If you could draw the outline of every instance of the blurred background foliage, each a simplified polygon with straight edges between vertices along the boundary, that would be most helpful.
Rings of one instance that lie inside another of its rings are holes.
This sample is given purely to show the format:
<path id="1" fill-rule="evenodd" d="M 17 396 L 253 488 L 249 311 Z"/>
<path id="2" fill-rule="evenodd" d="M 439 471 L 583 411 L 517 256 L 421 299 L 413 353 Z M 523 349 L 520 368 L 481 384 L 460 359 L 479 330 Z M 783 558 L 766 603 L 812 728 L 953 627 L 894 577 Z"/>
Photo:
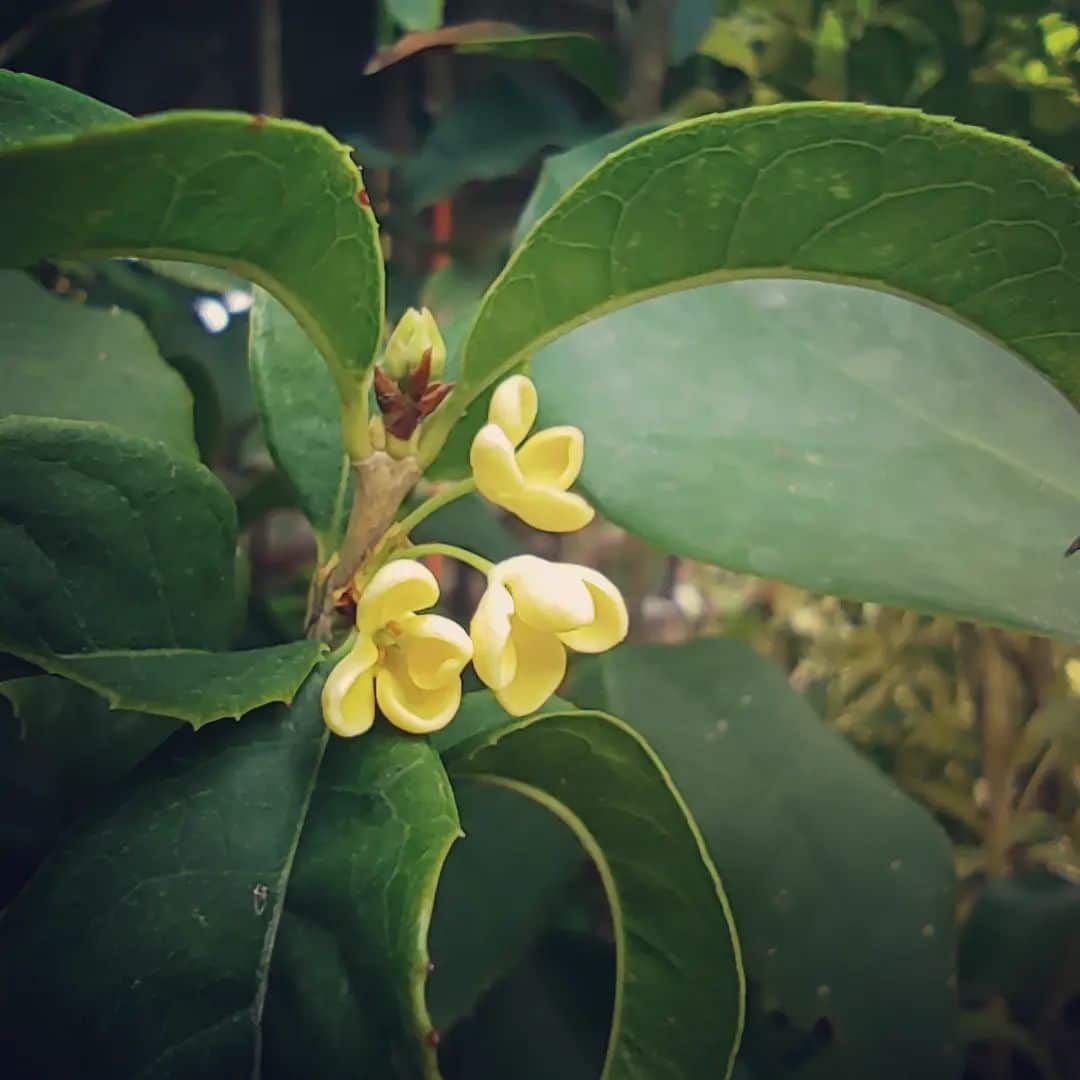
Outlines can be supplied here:
<path id="1" fill-rule="evenodd" d="M 292 116 L 325 126 L 355 149 L 383 227 L 391 316 L 421 301 L 434 310 L 454 347 L 477 298 L 540 209 L 604 154 L 656 126 L 704 113 L 791 100 L 850 100 L 923 109 L 1020 137 L 1074 167 L 1080 158 L 1080 3 L 1070 0 L 443 0 L 254 0 L 225 4 L 203 0 L 8 0 L 0 13 L 0 64 L 55 79 L 137 115 L 167 108 L 226 108 Z M 740 636 L 780 664 L 823 717 L 936 816 L 955 844 L 962 930 L 958 966 L 969 1077 L 1080 1077 L 1080 647 L 826 596 L 665 555 L 601 521 L 573 537 L 536 537 L 472 499 L 448 509 L 428 529 L 498 559 L 525 548 L 598 566 L 619 582 L 631 602 L 635 640 L 673 642 L 709 635 Z M 277 472 L 262 440 L 246 368 L 248 285 L 219 271 L 173 264 L 114 261 L 39 266 L 38 283 L 66 301 L 137 314 L 193 396 L 198 452 L 234 491 L 244 529 L 245 593 L 238 600 L 241 645 L 289 640 L 298 633 L 316 549 L 286 479 Z M 515 1041 L 528 1014 L 533 1076 L 572 1076 L 571 1059 L 589 1076 L 602 1049 L 610 957 L 604 950 L 600 890 L 587 872 L 560 903 L 532 951 L 446 1043 L 447 1075 L 500 1075 L 498 1061 L 523 1060 Z M 4 683 L 3 893 L 10 897 L 78 806 L 69 777 L 101 750 L 89 742 L 62 762 L 18 740 L 19 679 Z M 469 611 L 475 583 L 439 566 L 451 607 Z M 152 731 L 147 749 L 168 733 Z"/>

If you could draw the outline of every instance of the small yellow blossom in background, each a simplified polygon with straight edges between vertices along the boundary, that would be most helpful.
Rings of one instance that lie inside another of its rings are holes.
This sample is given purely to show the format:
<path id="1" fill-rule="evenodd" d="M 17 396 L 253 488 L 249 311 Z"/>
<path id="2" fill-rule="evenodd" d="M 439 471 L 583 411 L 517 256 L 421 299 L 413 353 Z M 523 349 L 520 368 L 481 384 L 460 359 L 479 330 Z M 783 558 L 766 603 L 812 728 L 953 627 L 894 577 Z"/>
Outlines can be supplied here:
<path id="1" fill-rule="evenodd" d="M 566 674 L 566 647 L 589 654 L 608 650 L 625 638 L 628 630 L 628 615 L 624 600 L 615 585 L 597 571 L 580 565 L 553 563 L 529 554 L 498 563 L 489 574 L 489 583 L 472 619 L 470 632 L 474 648 L 474 666 L 479 678 L 493 690 L 499 703 L 509 714 L 520 717 L 536 710 L 554 693 Z"/>
<path id="2" fill-rule="evenodd" d="M 391 378 L 398 380 L 410 374 L 419 367 L 427 350 L 431 349 L 430 374 L 431 379 L 438 379 L 444 371 L 447 355 L 445 344 L 432 313 L 426 307 L 419 311 L 410 306 L 401 317 L 387 344 L 382 367 Z"/>
<path id="3" fill-rule="evenodd" d="M 470 462 L 477 489 L 488 500 L 508 510 L 532 527 L 551 532 L 571 532 L 582 528 L 592 520 L 595 512 L 584 499 L 568 490 L 577 478 L 583 462 L 584 436 L 580 429 L 572 426 L 554 427 L 537 432 L 515 451 L 534 424 L 537 413 L 537 394 L 533 382 L 522 374 L 504 380 L 495 391 L 489 409 L 489 422 L 476 434 L 471 447 Z"/>
<path id="4" fill-rule="evenodd" d="M 455 715 L 461 702 L 461 672 L 472 656 L 472 642 L 463 628 L 450 619 L 434 614 L 417 614 L 419 610 L 433 606 L 440 596 L 436 578 L 421 563 L 406 559 L 391 562 L 380 569 L 359 598 L 356 614 L 357 637 L 353 648 L 329 675 L 322 693 L 323 716 L 329 729 L 347 738 L 368 731 L 374 722 L 376 702 L 390 723 L 407 733 L 424 734 L 443 728 Z"/>

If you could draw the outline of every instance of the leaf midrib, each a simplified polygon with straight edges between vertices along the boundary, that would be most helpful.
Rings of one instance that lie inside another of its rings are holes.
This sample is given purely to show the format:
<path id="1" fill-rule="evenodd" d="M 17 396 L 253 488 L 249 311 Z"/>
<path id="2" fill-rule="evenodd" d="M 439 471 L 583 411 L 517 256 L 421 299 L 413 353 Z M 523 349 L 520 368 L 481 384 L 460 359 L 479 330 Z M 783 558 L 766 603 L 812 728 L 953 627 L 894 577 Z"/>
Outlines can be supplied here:
<path id="1" fill-rule="evenodd" d="M 312 768 L 309 782 L 301 805 L 296 827 L 280 874 L 274 888 L 275 901 L 256 970 L 256 988 L 250 1011 L 254 1032 L 252 1080 L 260 1080 L 262 1063 L 263 1037 L 262 1023 L 274 950 L 283 912 L 294 863 L 315 791 L 322 763 L 329 741 L 329 730 L 324 728 L 319 737 L 320 745 Z"/>

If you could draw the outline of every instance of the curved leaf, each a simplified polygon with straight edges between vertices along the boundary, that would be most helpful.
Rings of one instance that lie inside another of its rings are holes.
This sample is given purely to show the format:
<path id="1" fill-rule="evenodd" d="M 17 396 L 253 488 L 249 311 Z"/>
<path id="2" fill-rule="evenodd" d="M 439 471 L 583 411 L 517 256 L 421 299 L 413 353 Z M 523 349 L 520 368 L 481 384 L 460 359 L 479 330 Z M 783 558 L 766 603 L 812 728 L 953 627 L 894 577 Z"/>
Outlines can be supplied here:
<path id="1" fill-rule="evenodd" d="M 120 122 L 128 119 L 128 115 L 120 110 L 63 86 L 32 75 L 0 70 L 0 150 L 34 137 L 75 132 L 96 124 Z"/>
<path id="2" fill-rule="evenodd" d="M 162 358 L 152 337 L 137 317 L 117 309 L 106 311 L 64 300 L 48 292 L 25 274 L 0 270 L 0 415 L 18 414 L 105 422 L 133 435 L 159 441 L 178 456 L 197 459 L 191 394 L 181 377 Z"/>
<path id="3" fill-rule="evenodd" d="M 189 722 L 195 728 L 224 717 L 237 718 L 261 706 L 279 701 L 289 703 L 318 660 L 323 648 L 318 642 L 306 640 L 246 651 L 219 653 L 183 649 L 89 652 L 61 655 L 40 655 L 21 650 L 20 655 L 52 674 L 62 676 L 103 696 L 114 709 L 138 710 Z"/>
<path id="4" fill-rule="evenodd" d="M 744 1049 L 757 1076 L 817 1080 L 853 1077 L 949 1080 L 956 1075 L 953 870 L 951 844 L 929 816 L 825 725 L 788 685 L 783 672 L 744 643 L 718 637 L 677 646 L 624 646 L 602 657 L 589 658 L 575 676 L 570 693 L 578 703 L 619 710 L 658 749 L 699 823 L 713 858 L 722 871 L 742 943 L 751 1000 Z"/>
<path id="5" fill-rule="evenodd" d="M 1073 463 L 1080 458 L 1080 430 L 1075 409 L 1036 371 L 967 327 L 897 297 L 829 283 L 761 280 L 717 285 L 656 298 L 579 328 L 543 349 L 531 365 L 540 391 L 542 423 L 575 424 L 584 429 L 587 446 L 582 481 L 589 495 L 611 520 L 667 550 L 827 592 L 1080 639 L 1080 571 L 1062 552 L 1080 529 L 1080 486 Z"/>
<path id="6" fill-rule="evenodd" d="M 525 240 L 484 299 L 464 348 L 462 378 L 443 424 L 465 409 L 471 399 L 547 341 L 590 318 L 655 294 L 715 281 L 752 276 L 840 279 L 900 293 L 949 312 L 991 335 L 1039 368 L 1072 398 L 1080 398 L 1080 371 L 1070 360 L 1080 329 L 1080 308 L 1073 302 L 1080 256 L 1080 186 L 1064 166 L 1014 140 L 911 111 L 832 103 L 769 106 L 691 120 L 639 140 L 610 157 L 561 200 Z"/>
<path id="7" fill-rule="evenodd" d="M 452 776 L 501 785 L 537 801 L 568 824 L 596 863 L 612 910 L 616 949 L 616 1002 L 603 1076 L 608 1080 L 636 1077 L 729 1075 L 742 1028 L 742 972 L 735 932 L 721 886 L 691 818 L 658 759 L 640 738 L 620 721 L 600 713 L 568 711 L 511 722 L 451 747 L 444 756 Z"/>
<path id="8" fill-rule="evenodd" d="M 383 321 L 383 268 L 374 216 L 366 203 L 360 174 L 344 147 L 321 129 L 294 122 L 232 113 L 178 112 L 27 139 L 0 150 L 0 187 L 19 213 L 8 217 L 0 234 L 0 264 L 19 268 L 49 257 L 122 254 L 203 262 L 226 268 L 266 287 L 291 311 L 325 357 L 343 393 L 354 394 L 380 346 Z M 26 108 L 38 108 L 41 94 L 50 98 L 57 90 L 37 79 L 25 96 Z M 23 77 L 0 71 L 0 95 L 28 87 Z"/>
<path id="9" fill-rule="evenodd" d="M 219 481 L 199 464 L 174 458 L 158 443 L 133 437 L 98 423 L 12 417 L 0 420 L 0 647 L 12 653 L 32 655 L 152 647 L 219 648 L 228 641 L 234 614 L 235 507 Z"/>
<path id="10" fill-rule="evenodd" d="M 313 343 L 291 314 L 265 290 L 256 289 L 251 314 L 250 369 L 266 440 L 277 465 L 293 485 L 301 505 L 319 539 L 322 563 L 336 550 L 344 531 L 351 493 L 349 461 L 343 443 L 341 414 L 331 379 Z"/>
<path id="11" fill-rule="evenodd" d="M 318 703 L 325 669 L 306 682 L 291 707 L 271 706 L 240 723 L 177 736 L 96 816 L 70 833 L 7 912 L 0 926 L 0 1026 L 14 1077 L 60 1077 L 80 1074 L 91 1060 L 113 1075 L 152 1078 L 202 1075 L 415 1077 L 436 1075 L 434 1045 L 422 996 L 428 961 L 424 941 L 439 868 L 458 827 L 451 791 L 437 756 L 425 740 L 400 736 L 382 724 L 359 740 L 328 739 Z"/>

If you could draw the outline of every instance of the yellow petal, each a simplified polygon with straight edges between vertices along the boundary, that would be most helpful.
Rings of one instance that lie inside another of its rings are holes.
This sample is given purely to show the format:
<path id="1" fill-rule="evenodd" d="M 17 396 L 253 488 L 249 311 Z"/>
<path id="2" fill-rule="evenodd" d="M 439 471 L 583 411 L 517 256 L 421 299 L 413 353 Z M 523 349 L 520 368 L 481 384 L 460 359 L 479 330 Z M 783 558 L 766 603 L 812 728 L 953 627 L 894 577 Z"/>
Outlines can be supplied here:
<path id="1" fill-rule="evenodd" d="M 516 460 L 513 447 L 502 428 L 495 424 L 486 424 L 474 437 L 470 451 L 470 464 L 477 488 L 484 497 L 499 505 L 503 505 L 523 490 L 524 480 Z"/>
<path id="2" fill-rule="evenodd" d="M 581 529 L 593 519 L 595 512 L 586 500 L 574 493 L 561 491 L 537 485 L 526 485 L 523 490 L 500 503 L 528 525 L 539 530 L 558 533 L 571 532 Z"/>
<path id="3" fill-rule="evenodd" d="M 458 623 L 439 615 L 414 615 L 402 623 L 399 644 L 404 656 L 409 677 L 420 689 L 431 690 L 441 688 L 460 676 L 462 670 L 472 657 L 473 647 L 470 637 Z"/>
<path id="4" fill-rule="evenodd" d="M 500 582 L 492 581 L 481 598 L 470 624 L 470 636 L 474 647 L 473 664 L 478 677 L 492 689 L 497 690 L 507 685 L 514 677 L 517 667 L 517 657 L 511 637 L 511 619 L 514 609 L 514 602 L 508 590 Z"/>
<path id="5" fill-rule="evenodd" d="M 489 421 L 503 430 L 513 446 L 517 446 L 525 437 L 535 422 L 538 402 L 535 386 L 529 378 L 520 374 L 509 377 L 499 384 L 493 395 L 489 408 Z"/>
<path id="6" fill-rule="evenodd" d="M 591 595 L 596 612 L 594 621 L 587 626 L 559 635 L 560 640 L 567 646 L 579 652 L 596 653 L 612 648 L 626 637 L 629 625 L 628 614 L 624 599 L 616 586 L 603 575 L 589 567 L 568 565 L 568 569 L 577 572 Z"/>
<path id="7" fill-rule="evenodd" d="M 507 587 L 512 595 L 515 615 L 535 630 L 553 633 L 575 630 L 591 623 L 596 616 L 591 594 L 574 568 L 530 555 L 524 555 L 507 560 L 495 567 L 493 577 Z"/>
<path id="8" fill-rule="evenodd" d="M 584 452 L 584 437 L 581 429 L 571 426 L 561 426 L 541 430 L 527 440 L 517 453 L 517 463 L 528 484 L 538 484 L 564 491 L 568 489 L 577 478 L 582 465 Z"/>
<path id="9" fill-rule="evenodd" d="M 332 670 L 323 687 L 321 701 L 324 721 L 329 729 L 342 737 L 353 737 L 366 732 L 373 724 L 375 712 L 374 687 L 374 673 L 379 651 L 370 636 L 361 634 L 353 648 Z"/>
<path id="10" fill-rule="evenodd" d="M 460 705 L 462 691 L 460 677 L 437 689 L 421 689 L 409 677 L 403 656 L 391 653 L 386 663 L 378 668 L 376 676 L 376 694 L 379 707 L 388 720 L 399 729 L 412 734 L 425 734 L 441 729 L 452 720 Z"/>
<path id="11" fill-rule="evenodd" d="M 379 570 L 358 600 L 356 615 L 356 625 L 361 632 L 370 634 L 384 627 L 392 620 L 400 620 L 420 609 L 431 607 L 439 600 L 439 589 L 436 579 L 428 569 L 417 561 L 403 559 L 389 562 Z"/>
<path id="12" fill-rule="evenodd" d="M 556 635 L 535 630 L 516 617 L 512 621 L 512 641 L 518 657 L 517 669 L 514 678 L 504 687 L 495 691 L 496 700 L 512 716 L 523 716 L 535 711 L 553 694 L 563 680 L 566 670 L 566 650 Z"/>

